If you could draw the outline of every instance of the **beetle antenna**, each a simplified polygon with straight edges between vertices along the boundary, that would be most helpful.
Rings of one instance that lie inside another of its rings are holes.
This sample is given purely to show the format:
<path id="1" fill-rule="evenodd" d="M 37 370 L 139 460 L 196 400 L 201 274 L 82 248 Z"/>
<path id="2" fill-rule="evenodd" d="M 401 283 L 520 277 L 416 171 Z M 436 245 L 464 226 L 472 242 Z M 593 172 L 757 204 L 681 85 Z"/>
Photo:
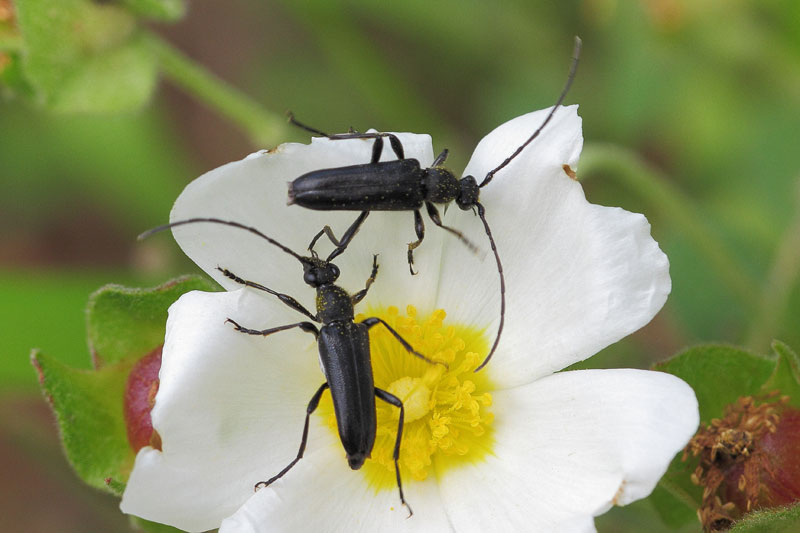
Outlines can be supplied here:
<path id="1" fill-rule="evenodd" d="M 475 370 L 476 373 L 488 364 L 498 345 L 504 325 L 505 305 L 505 283 L 503 270 L 500 258 L 489 226 L 485 216 L 485 207 L 480 203 L 476 201 L 475 206 L 477 207 L 478 215 L 484 225 L 485 231 L 489 239 L 491 248 L 494 254 L 500 279 L 501 308 L 500 313 L 500 321 L 495 340 L 488 355 L 480 365 Z"/>
<path id="2" fill-rule="evenodd" d="M 137 240 L 143 240 L 156 233 L 179 226 L 197 223 L 215 223 L 239 228 L 250 232 L 266 240 L 275 246 L 304 263 L 304 258 L 287 247 L 256 229 L 256 228 L 233 221 L 224 220 L 216 218 L 191 218 L 170 223 L 153 228 L 144 232 L 137 237 Z"/>
<path id="3" fill-rule="evenodd" d="M 493 178 L 496 173 L 507 165 L 521 153 L 540 133 L 553 117 L 556 111 L 563 101 L 570 88 L 575 76 L 582 46 L 582 40 L 576 35 L 572 58 L 572 62 L 566 83 L 557 101 L 543 122 L 535 132 L 505 160 L 499 165 L 488 173 L 479 186 L 481 188 L 488 184 Z"/>

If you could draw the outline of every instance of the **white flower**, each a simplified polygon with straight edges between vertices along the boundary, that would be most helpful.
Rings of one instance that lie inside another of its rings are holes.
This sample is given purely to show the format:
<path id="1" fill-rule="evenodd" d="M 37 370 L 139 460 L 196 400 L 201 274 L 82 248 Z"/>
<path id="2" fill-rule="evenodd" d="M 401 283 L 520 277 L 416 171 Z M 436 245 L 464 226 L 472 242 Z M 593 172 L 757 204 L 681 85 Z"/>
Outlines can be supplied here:
<path id="1" fill-rule="evenodd" d="M 498 278 L 493 254 L 478 255 L 426 219 L 426 238 L 414 254 L 418 276 L 409 276 L 405 244 L 415 239 L 411 212 L 373 212 L 346 252 L 335 260 L 343 273 L 337 283 L 352 293 L 365 286 L 374 253 L 379 253 L 379 276 L 357 311 L 386 317 L 425 354 L 449 358 L 449 370 L 414 359 L 375 326 L 371 345 L 376 384 L 400 395 L 410 382 L 420 397 L 404 398 L 407 412 L 402 458 L 405 495 L 415 514 L 409 519 L 399 500 L 391 460 L 398 410 L 379 404 L 378 438 L 372 458 L 361 471 L 350 471 L 326 407 L 313 416 L 305 457 L 280 480 L 254 494 L 253 485 L 278 473 L 298 452 L 306 406 L 324 379 L 318 368 L 315 339 L 297 328 L 264 338 L 235 332 L 227 317 L 256 330 L 297 322 L 305 319 L 267 293 L 242 287 L 219 273 L 218 266 L 292 296 L 314 312 L 314 291 L 304 283 L 297 260 L 248 232 L 204 223 L 172 230 L 185 253 L 230 292 L 185 294 L 170 310 L 158 393 L 152 417 L 163 448 L 140 450 L 121 505 L 124 512 L 196 532 L 221 526 L 221 531 L 593 531 L 593 516 L 647 496 L 698 425 L 697 402 L 690 387 L 664 373 L 624 369 L 552 373 L 583 359 L 645 325 L 663 305 L 670 290 L 667 259 L 651 236 L 644 216 L 586 202 L 581 186 L 567 174 L 576 168 L 583 140 L 577 106 L 561 108 L 540 137 L 480 193 L 503 262 L 507 287 L 507 318 L 501 343 L 490 364 L 478 374 L 471 372 L 486 354 L 500 319 Z M 372 141 L 314 139 L 310 145 L 287 144 L 211 171 L 190 184 L 176 202 L 171 218 L 216 217 L 251 225 L 300 253 L 319 229 L 329 223 L 338 236 L 356 217 L 356 212 L 319 212 L 286 205 L 286 182 L 311 170 L 369 162 Z M 543 120 L 547 109 L 519 117 L 501 126 L 482 140 L 465 170 L 479 180 L 522 143 Z M 444 221 L 488 248 L 479 219 L 452 206 Z M 433 160 L 431 141 L 427 135 L 399 134 L 407 155 L 427 167 Z M 410 318 L 387 308 L 413 306 Z M 395 158 L 386 144 L 383 159 Z"/>

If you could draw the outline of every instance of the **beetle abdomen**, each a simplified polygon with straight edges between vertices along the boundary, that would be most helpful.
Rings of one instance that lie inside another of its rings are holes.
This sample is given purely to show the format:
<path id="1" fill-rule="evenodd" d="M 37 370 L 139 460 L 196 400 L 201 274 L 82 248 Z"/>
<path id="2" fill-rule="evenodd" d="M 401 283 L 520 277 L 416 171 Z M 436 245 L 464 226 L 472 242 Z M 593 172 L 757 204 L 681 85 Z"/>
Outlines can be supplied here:
<path id="1" fill-rule="evenodd" d="M 359 469 L 372 450 L 376 432 L 375 392 L 370 358 L 369 335 L 365 325 L 348 321 L 334 321 L 321 327 L 318 342 L 320 359 L 329 385 L 340 438 L 352 469 Z"/>
<path id="2" fill-rule="evenodd" d="M 425 195 L 423 179 L 424 175 L 417 160 L 413 159 L 400 160 L 325 169 L 310 172 L 299 177 L 289 184 L 289 203 L 316 210 L 408 210 L 421 208 Z"/>

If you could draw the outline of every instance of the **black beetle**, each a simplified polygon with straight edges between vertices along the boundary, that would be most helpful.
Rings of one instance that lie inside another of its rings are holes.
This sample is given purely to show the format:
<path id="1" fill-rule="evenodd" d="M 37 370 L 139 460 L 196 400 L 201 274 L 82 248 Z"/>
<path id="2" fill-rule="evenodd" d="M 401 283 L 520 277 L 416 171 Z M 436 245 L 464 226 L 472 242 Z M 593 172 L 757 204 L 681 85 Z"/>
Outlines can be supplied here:
<path id="1" fill-rule="evenodd" d="M 582 41 L 576 36 L 572 62 L 566 84 L 555 105 L 538 129 L 503 162 L 486 174 L 479 185 L 474 176 L 466 176 L 458 180 L 452 171 L 442 166 L 448 155 L 447 148 L 440 153 L 429 168 L 421 168 L 418 160 L 405 157 L 402 144 L 395 134 L 380 132 L 354 132 L 331 135 L 298 122 L 289 111 L 289 121 L 298 127 L 333 140 L 354 139 L 374 139 L 370 163 L 318 170 L 306 173 L 289 183 L 288 203 L 316 210 L 357 210 L 363 212 L 342 239 L 338 240 L 329 226 L 325 226 L 311 242 L 310 248 L 323 233 L 338 247 L 339 254 L 370 211 L 413 211 L 417 240 L 408 244 L 407 257 L 410 271 L 413 276 L 413 251 L 424 240 L 424 225 L 420 210 L 423 205 L 434 224 L 455 235 L 473 250 L 477 249 L 460 231 L 444 225 L 435 204 L 448 204 L 453 201 L 463 210 L 474 209 L 482 222 L 495 258 L 500 279 L 501 305 L 500 322 L 495 340 L 488 354 L 476 371 L 482 369 L 488 362 L 497 348 L 504 325 L 505 305 L 505 283 L 501 261 L 489 226 L 485 216 L 485 208 L 479 201 L 480 189 L 492 181 L 494 175 L 520 154 L 540 133 L 549 122 L 567 94 L 575 75 Z M 383 150 L 383 137 L 387 137 L 398 160 L 380 162 Z"/>
<path id="2" fill-rule="evenodd" d="M 401 400 L 387 391 L 374 387 L 368 329 L 382 323 L 408 352 L 430 363 L 438 364 L 417 351 L 383 320 L 377 317 L 367 318 L 360 322 L 354 321 L 354 306 L 365 297 L 378 272 L 377 255 L 373 255 L 372 271 L 363 289 L 352 296 L 336 284 L 340 271 L 330 260 L 343 251 L 363 219 L 359 218 L 346 233 L 342 243 L 324 260 L 319 258 L 310 244 L 311 257 L 303 257 L 256 229 L 237 222 L 213 218 L 191 218 L 156 227 L 140 235 L 139 240 L 159 231 L 188 224 L 201 223 L 223 224 L 248 231 L 264 239 L 300 261 L 305 283 L 316 289 L 316 315 L 312 313 L 291 296 L 277 292 L 261 284 L 243 279 L 224 268 L 216 267 L 226 277 L 240 284 L 274 295 L 283 303 L 314 321 L 323 324 L 320 328 L 306 321 L 260 330 L 244 327 L 230 318 L 226 319 L 236 330 L 246 334 L 266 336 L 282 331 L 297 328 L 314 335 L 317 340 L 320 362 L 327 381 L 317 390 L 308 404 L 300 447 L 296 458 L 276 475 L 255 485 L 256 490 L 269 485 L 286 474 L 303 456 L 307 442 L 310 416 L 316 409 L 325 390 L 330 389 L 340 439 L 346 453 L 349 466 L 354 470 L 359 470 L 372 451 L 376 435 L 376 397 L 400 409 L 397 433 L 393 455 L 397 483 L 402 504 L 408 508 L 410 517 L 413 512 L 404 497 L 398 462 L 404 422 L 404 408 Z"/>

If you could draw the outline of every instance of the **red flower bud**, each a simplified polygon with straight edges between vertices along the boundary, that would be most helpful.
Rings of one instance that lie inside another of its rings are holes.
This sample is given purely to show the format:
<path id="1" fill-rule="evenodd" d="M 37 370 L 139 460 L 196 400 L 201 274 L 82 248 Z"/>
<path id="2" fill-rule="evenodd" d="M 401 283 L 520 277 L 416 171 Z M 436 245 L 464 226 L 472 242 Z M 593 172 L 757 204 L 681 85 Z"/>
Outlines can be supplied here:
<path id="1" fill-rule="evenodd" d="M 155 397 L 159 386 L 159 374 L 163 346 L 159 346 L 136 363 L 129 374 L 124 399 L 124 414 L 126 423 L 128 439 L 132 448 L 136 451 L 145 446 L 151 446 L 157 449 L 161 449 L 161 442 L 158 433 L 153 430 L 150 413 L 155 401 Z"/>

